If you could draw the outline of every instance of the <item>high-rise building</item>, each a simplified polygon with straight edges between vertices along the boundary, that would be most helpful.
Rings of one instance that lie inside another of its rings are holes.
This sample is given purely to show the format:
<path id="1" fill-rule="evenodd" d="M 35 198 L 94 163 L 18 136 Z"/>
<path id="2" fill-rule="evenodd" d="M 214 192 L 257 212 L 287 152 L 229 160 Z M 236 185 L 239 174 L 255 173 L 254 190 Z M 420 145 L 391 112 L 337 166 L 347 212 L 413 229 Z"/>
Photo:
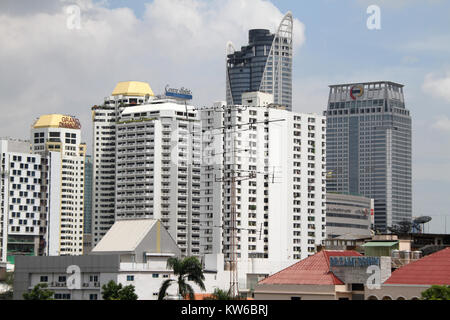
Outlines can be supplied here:
<path id="1" fill-rule="evenodd" d="M 227 43 L 226 91 L 226 99 L 228 105 L 238 104 L 243 104 L 242 95 L 245 92 L 253 92 L 258 91 L 273 94 L 275 103 L 286 106 L 287 110 L 292 110 L 292 58 L 293 48 L 292 43 L 293 21 L 292 13 L 288 12 L 283 18 L 275 34 L 271 34 L 269 30 L 263 29 L 254 29 L 249 31 L 249 44 L 242 47 L 240 51 L 235 51 L 231 42 Z"/>
<path id="2" fill-rule="evenodd" d="M 213 109 L 200 110 L 203 128 L 203 148 L 201 238 L 201 252 L 207 255 L 223 254 L 225 261 L 230 261 L 232 246 L 232 205 L 236 205 L 237 246 L 236 250 L 240 282 L 246 282 L 245 273 L 253 273 L 268 274 L 314 253 L 316 248 L 325 238 L 325 187 L 326 179 L 325 156 L 325 119 L 322 115 L 295 113 L 273 103 L 273 95 L 258 92 L 243 94 L 244 106 L 222 107 L 220 103 L 215 104 Z M 232 175 L 236 177 L 235 193 L 237 199 L 233 199 Z"/>
<path id="3" fill-rule="evenodd" d="M 86 150 L 86 145 L 81 142 L 81 126 L 79 120 L 72 116 L 57 114 L 51 114 L 39 117 L 32 126 L 31 133 L 31 141 L 32 151 L 42 156 L 41 191 L 47 196 L 42 200 L 41 213 L 42 218 L 47 221 L 45 239 L 46 255 L 83 255 L 84 191 L 84 166 Z"/>
<path id="4" fill-rule="evenodd" d="M 197 113 L 192 106 L 177 103 L 170 99 L 155 99 L 143 105 L 125 108 L 119 116 L 116 129 L 117 134 L 116 161 L 116 219 L 159 219 L 171 235 L 185 255 L 199 255 L 200 251 L 200 196 L 201 144 L 200 140 L 201 132 L 200 122 Z"/>
<path id="5" fill-rule="evenodd" d="M 0 226 L 0 261 L 14 263 L 14 255 L 39 255 L 42 248 L 41 236 L 44 236 L 41 227 L 41 194 L 40 177 L 41 156 L 30 153 L 30 142 L 10 139 L 0 139 L 0 161 L 1 165 L 0 178 Z M 45 219 L 42 224 L 45 226 Z"/>
<path id="6" fill-rule="evenodd" d="M 116 156 L 116 124 L 121 111 L 128 106 L 143 104 L 147 100 L 154 95 L 152 90 L 148 84 L 144 82 L 132 81 L 118 82 L 111 96 L 106 97 L 102 105 L 96 105 L 92 107 L 93 134 L 93 175 L 92 239 L 93 247 L 97 244 L 115 222 L 115 216 Z"/>
<path id="7" fill-rule="evenodd" d="M 181 104 L 179 100 L 165 97 L 155 97 L 149 85 L 144 82 L 129 81 L 118 83 L 111 96 L 106 98 L 103 106 L 93 106 L 94 143 L 93 202 L 93 244 L 96 245 L 111 227 L 116 220 L 150 218 L 160 220 L 186 255 L 199 255 L 200 189 L 200 155 L 201 143 L 199 139 L 201 132 L 200 123 L 197 113 L 192 106 Z"/>
<path id="8" fill-rule="evenodd" d="M 328 108 L 324 113 L 327 117 L 327 191 L 362 195 L 374 199 L 375 217 L 375 228 L 381 231 L 387 231 L 389 227 L 405 220 L 412 221 L 411 158 L 411 120 L 410 111 L 406 109 L 403 92 L 403 85 L 387 81 L 376 82 L 330 85 Z"/>

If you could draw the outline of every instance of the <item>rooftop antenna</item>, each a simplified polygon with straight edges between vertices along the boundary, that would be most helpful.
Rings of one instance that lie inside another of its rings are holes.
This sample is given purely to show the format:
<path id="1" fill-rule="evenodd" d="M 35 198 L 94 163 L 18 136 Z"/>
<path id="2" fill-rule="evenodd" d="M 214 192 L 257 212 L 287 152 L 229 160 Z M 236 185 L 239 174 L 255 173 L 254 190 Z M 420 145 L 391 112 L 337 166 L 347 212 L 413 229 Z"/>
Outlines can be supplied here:
<path id="1" fill-rule="evenodd" d="M 231 150 L 232 158 L 231 171 L 229 175 L 222 178 L 215 177 L 215 182 L 230 182 L 231 186 L 231 214 L 230 212 L 231 224 L 229 230 L 231 231 L 230 242 L 230 287 L 229 292 L 232 297 L 236 297 L 239 295 L 237 261 L 237 221 L 236 204 L 237 200 L 236 189 L 236 182 L 252 179 L 256 177 L 256 174 L 268 174 L 268 172 L 249 171 L 245 175 L 241 175 L 242 170 L 236 170 L 236 127 L 248 126 L 251 128 L 259 124 L 267 124 L 271 122 L 285 121 L 285 119 L 278 119 L 274 120 L 268 120 L 235 125 L 231 124 L 224 125 L 219 128 L 214 128 L 211 130 L 222 130 L 222 134 L 226 136 L 227 134 L 226 129 L 231 133 Z M 232 110 L 246 110 L 248 106 L 234 105 L 222 105 L 221 109 L 216 107 L 211 109 L 216 112 L 221 112 L 226 113 Z M 262 231 L 262 226 L 261 224 L 260 238 Z M 202 110 L 204 111 L 210 109 L 208 108 Z M 247 151 L 252 148 L 243 150 Z M 226 170 L 226 166 L 224 166 L 224 170 Z"/>

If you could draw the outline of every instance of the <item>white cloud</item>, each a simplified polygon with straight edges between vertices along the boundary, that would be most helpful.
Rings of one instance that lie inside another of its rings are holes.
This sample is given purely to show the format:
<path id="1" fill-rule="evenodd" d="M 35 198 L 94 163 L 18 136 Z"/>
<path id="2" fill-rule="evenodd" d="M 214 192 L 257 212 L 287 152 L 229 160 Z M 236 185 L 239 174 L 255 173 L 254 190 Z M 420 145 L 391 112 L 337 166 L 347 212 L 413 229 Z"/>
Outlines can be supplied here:
<path id="1" fill-rule="evenodd" d="M 440 76 L 433 73 L 430 73 L 425 76 L 424 82 L 422 88 L 425 92 L 431 95 L 436 96 L 443 98 L 449 102 L 450 102 L 450 70 L 444 76 L 440 75 Z"/>
<path id="2" fill-rule="evenodd" d="M 450 120 L 447 116 L 443 115 L 445 116 L 441 116 L 433 123 L 432 127 L 438 130 L 446 132 L 450 132 Z"/>
<path id="3" fill-rule="evenodd" d="M 75 2 L 61 0 L 55 8 L 53 1 L 41 8 L 36 6 L 15 8 L 16 0 L 5 3 L 8 10 L 0 10 L 0 73 L 0 106 L 2 113 L 0 129 L 0 136 L 28 138 L 30 126 L 38 115 L 49 113 L 68 113 L 79 117 L 82 123 L 84 140 L 90 142 L 91 131 L 90 106 L 102 102 L 104 96 L 110 94 L 117 82 L 125 80 L 137 80 L 148 81 L 155 92 L 161 92 L 166 84 L 190 87 L 194 94 L 194 102 L 200 105 L 210 105 L 213 101 L 225 99 L 225 45 L 228 40 L 232 40 L 237 48 L 247 43 L 248 28 L 266 28 L 274 32 L 284 14 L 270 2 L 265 0 L 155 0 L 147 5 L 140 20 L 130 8 L 111 9 L 101 4 L 86 0 L 75 1 L 81 8 L 81 29 L 67 29 L 67 14 L 63 7 Z M 304 25 L 296 19 L 294 25 L 294 43 L 297 49 L 304 41 Z"/>
<path id="4" fill-rule="evenodd" d="M 431 52 L 438 53 L 446 53 L 444 54 L 450 53 L 450 36 L 446 34 L 438 35 L 431 35 L 418 39 L 413 40 L 404 44 L 400 45 L 400 49 L 406 52 L 420 52 L 433 53 Z"/>

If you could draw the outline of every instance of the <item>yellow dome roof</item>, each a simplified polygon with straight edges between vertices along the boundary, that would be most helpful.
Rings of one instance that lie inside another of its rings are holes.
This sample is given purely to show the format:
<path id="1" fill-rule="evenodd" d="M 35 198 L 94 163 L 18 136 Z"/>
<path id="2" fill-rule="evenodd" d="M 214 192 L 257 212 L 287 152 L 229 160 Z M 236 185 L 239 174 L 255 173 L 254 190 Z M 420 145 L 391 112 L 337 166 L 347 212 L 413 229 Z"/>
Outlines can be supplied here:
<path id="1" fill-rule="evenodd" d="M 48 127 L 57 128 L 64 128 L 79 129 L 81 128 L 80 121 L 74 117 L 66 115 L 58 114 L 51 114 L 45 115 L 40 116 L 38 120 L 34 123 L 33 128 L 50 128 Z"/>
<path id="2" fill-rule="evenodd" d="M 134 81 L 126 81 L 124 82 L 119 82 L 116 86 L 112 94 L 114 96 L 118 95 L 131 96 L 143 96 L 147 95 L 154 96 L 154 94 L 151 88 L 148 83 L 144 82 Z"/>

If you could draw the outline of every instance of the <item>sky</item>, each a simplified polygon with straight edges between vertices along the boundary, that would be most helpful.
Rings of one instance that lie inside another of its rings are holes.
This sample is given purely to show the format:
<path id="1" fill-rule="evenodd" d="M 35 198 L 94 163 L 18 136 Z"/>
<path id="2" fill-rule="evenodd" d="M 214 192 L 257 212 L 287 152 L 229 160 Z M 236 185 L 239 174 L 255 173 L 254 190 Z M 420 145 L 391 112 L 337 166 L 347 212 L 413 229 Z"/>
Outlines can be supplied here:
<path id="1" fill-rule="evenodd" d="M 225 99 L 225 46 L 228 40 L 237 48 L 247 44 L 249 28 L 266 28 L 274 32 L 285 13 L 290 10 L 294 17 L 293 111 L 319 113 L 326 109 L 329 84 L 386 80 L 403 84 L 407 109 L 411 111 L 413 122 L 413 216 L 430 215 L 433 219 L 425 230 L 440 233 L 450 230 L 450 21 L 450 1 L 442 0 L 271 0 L 98 0 L 1 0 L 0 5 L 0 135 L 29 140 L 30 127 L 40 114 L 61 113 L 77 116 L 81 121 L 83 139 L 90 145 L 92 139 L 91 106 L 102 103 L 119 81 L 134 80 L 148 82 L 155 93 L 162 93 L 165 86 L 190 88 L 193 92 L 195 105 L 210 106 L 213 102 Z M 380 10 L 380 29 L 368 29 L 369 5 L 377 5 Z M 76 7 L 81 14 L 77 20 Z"/>

